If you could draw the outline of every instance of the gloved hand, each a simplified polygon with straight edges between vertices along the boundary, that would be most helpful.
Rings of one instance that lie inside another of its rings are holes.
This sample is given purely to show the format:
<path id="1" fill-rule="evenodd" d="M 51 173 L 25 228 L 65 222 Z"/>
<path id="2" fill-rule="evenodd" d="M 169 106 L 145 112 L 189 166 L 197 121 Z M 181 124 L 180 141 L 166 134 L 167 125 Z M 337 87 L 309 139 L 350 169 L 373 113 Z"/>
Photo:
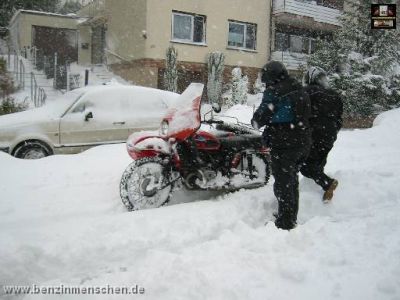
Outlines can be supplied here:
<path id="1" fill-rule="evenodd" d="M 260 128 L 259 124 L 258 123 L 255 119 L 252 119 L 251 122 L 252 127 L 257 130 L 261 129 Z"/>

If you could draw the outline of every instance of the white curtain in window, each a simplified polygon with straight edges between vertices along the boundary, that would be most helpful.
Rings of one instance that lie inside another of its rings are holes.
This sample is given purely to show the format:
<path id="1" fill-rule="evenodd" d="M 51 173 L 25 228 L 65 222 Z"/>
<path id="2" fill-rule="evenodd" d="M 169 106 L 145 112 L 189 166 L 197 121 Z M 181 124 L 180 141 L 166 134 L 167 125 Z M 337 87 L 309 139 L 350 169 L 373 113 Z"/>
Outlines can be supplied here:
<path id="1" fill-rule="evenodd" d="M 174 23 L 173 30 L 174 28 L 173 37 L 174 39 L 187 40 L 192 40 L 192 18 L 191 16 L 179 15 L 174 15 Z"/>
<path id="2" fill-rule="evenodd" d="M 243 47 L 244 45 L 244 28 L 245 26 L 240 24 L 230 23 L 229 26 L 229 30 L 228 45 L 233 46 L 239 47 Z"/>
<path id="3" fill-rule="evenodd" d="M 290 51 L 293 52 L 302 53 L 303 47 L 303 37 L 300 36 L 290 35 Z"/>
<path id="4" fill-rule="evenodd" d="M 246 27 L 246 48 L 249 49 L 253 49 L 253 51 L 256 47 L 256 26 L 254 25 L 247 24 Z"/>

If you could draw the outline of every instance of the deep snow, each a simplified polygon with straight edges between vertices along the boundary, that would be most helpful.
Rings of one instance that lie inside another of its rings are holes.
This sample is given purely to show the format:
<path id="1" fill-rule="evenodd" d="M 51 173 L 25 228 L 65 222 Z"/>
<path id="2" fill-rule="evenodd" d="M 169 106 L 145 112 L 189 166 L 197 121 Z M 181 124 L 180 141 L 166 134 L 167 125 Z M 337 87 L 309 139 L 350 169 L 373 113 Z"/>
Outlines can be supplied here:
<path id="1" fill-rule="evenodd" d="M 321 202 L 322 191 L 312 182 L 304 178 L 300 180 L 301 198 L 298 227 L 290 232 L 278 230 L 272 222 L 264 226 L 276 208 L 271 183 L 263 188 L 224 195 L 204 193 L 179 193 L 172 201 L 185 203 L 144 211 L 126 212 L 119 199 L 118 185 L 121 174 L 130 161 L 124 145 L 101 146 L 77 155 L 50 157 L 35 161 L 21 161 L 0 152 L 0 284 L 77 285 L 85 286 L 104 285 L 129 286 L 137 284 L 145 288 L 145 295 L 136 297 L 148 299 L 333 299 L 400 299 L 400 174 L 400 108 L 380 115 L 373 128 L 365 130 L 342 131 L 330 156 L 326 171 L 341 182 L 332 203 L 325 205 Z M 132 296 L 106 295 L 102 299 L 132 299 Z M 58 296 L 26 296 L 25 299 L 58 299 Z M 100 296 L 87 296 L 91 299 L 100 299 Z M 61 299 L 77 299 L 71 295 Z"/>

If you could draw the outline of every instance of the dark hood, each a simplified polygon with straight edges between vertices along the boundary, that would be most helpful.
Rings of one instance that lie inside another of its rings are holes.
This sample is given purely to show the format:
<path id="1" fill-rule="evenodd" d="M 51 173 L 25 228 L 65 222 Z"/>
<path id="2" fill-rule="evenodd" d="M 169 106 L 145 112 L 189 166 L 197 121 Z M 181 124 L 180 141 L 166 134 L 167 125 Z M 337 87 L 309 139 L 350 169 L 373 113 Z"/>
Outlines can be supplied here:
<path id="1" fill-rule="evenodd" d="M 295 79 L 289 76 L 287 76 L 282 80 L 275 82 L 275 84 L 268 86 L 267 89 L 268 90 L 279 96 L 282 96 L 291 93 L 291 92 L 301 90 L 302 88 L 301 84 Z"/>

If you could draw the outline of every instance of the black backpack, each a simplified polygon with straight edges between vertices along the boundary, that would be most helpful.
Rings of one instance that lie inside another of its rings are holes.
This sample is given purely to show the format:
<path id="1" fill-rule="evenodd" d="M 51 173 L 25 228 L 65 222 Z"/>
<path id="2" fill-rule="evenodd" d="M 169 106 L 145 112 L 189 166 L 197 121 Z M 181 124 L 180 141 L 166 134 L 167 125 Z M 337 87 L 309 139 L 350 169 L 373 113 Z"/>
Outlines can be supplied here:
<path id="1" fill-rule="evenodd" d="M 302 87 L 301 89 L 293 91 L 287 94 L 281 96 L 282 98 L 286 98 L 291 100 L 292 105 L 291 106 L 293 110 L 295 120 L 293 125 L 301 127 L 309 127 L 309 120 L 311 117 L 311 104 L 310 99 L 308 95 Z"/>

